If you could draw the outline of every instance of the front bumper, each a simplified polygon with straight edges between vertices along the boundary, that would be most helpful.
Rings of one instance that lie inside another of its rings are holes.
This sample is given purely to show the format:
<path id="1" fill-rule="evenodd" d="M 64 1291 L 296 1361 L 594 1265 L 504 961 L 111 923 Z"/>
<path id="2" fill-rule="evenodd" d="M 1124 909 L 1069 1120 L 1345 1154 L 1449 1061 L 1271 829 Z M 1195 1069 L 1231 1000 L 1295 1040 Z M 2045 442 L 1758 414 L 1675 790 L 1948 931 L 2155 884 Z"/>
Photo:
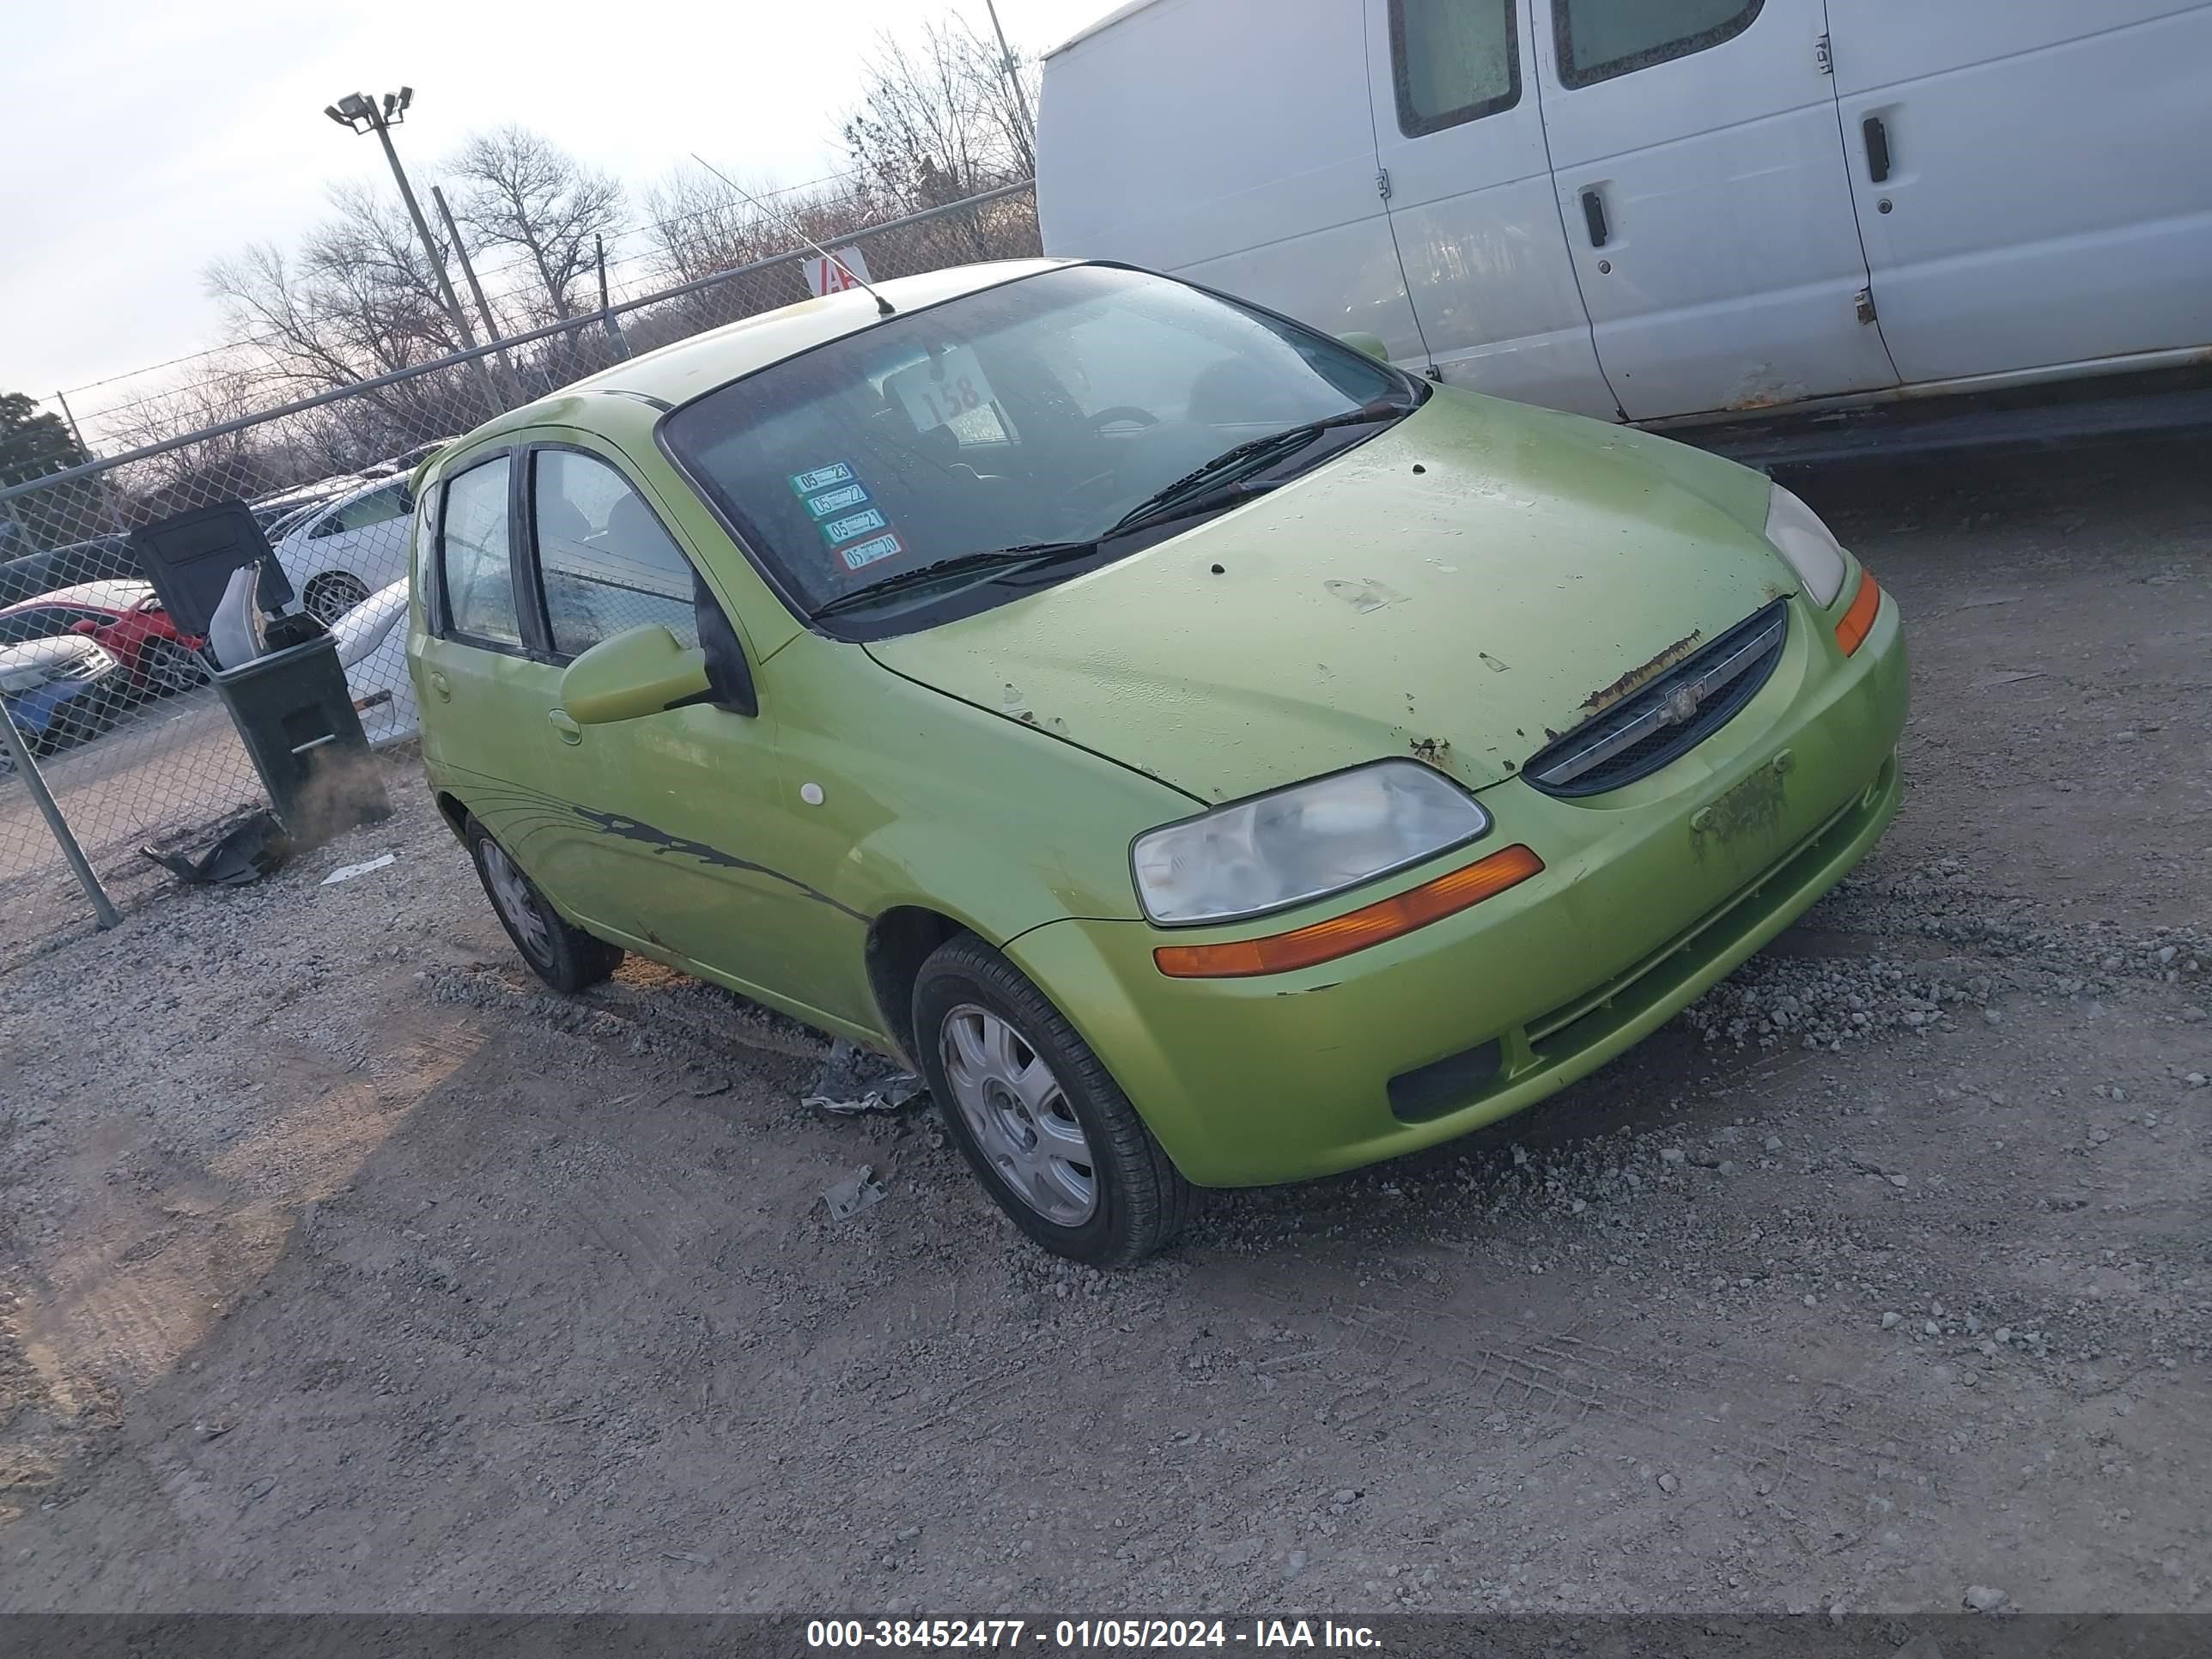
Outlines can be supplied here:
<path id="1" fill-rule="evenodd" d="M 45 747 L 89 737 L 101 729 L 112 711 L 107 704 L 125 683 L 119 669 L 110 667 L 91 678 L 48 681 L 43 684 L 5 697 L 9 714 L 27 740 Z"/>
<path id="2" fill-rule="evenodd" d="M 1162 931 L 1139 921 L 1069 920 L 1043 926 L 1011 942 L 1007 952 L 1066 1014 L 1105 1063 L 1185 1176 L 1201 1185 L 1251 1185 L 1315 1176 L 1392 1157 L 1460 1135 L 1541 1100 L 1640 1040 L 1771 939 L 1844 875 L 1881 836 L 1901 799 L 1894 750 L 1905 720 L 1907 673 L 1897 605 L 1888 595 L 1861 651 L 1845 660 L 1820 613 L 1800 609 L 1782 663 L 1746 709 L 1697 749 L 1628 787 L 1581 801 L 1555 800 L 1516 781 L 1483 793 L 1498 825 L 1475 852 L 1524 842 L 1547 861 L 1544 872 L 1460 915 L 1355 955 L 1292 973 L 1232 980 L 1170 980 L 1152 962 L 1153 946 L 1285 931 L 1350 907 L 1345 899 L 1239 928 Z M 1358 894 L 1357 902 L 1412 886 L 1468 860 L 1466 850 Z"/>

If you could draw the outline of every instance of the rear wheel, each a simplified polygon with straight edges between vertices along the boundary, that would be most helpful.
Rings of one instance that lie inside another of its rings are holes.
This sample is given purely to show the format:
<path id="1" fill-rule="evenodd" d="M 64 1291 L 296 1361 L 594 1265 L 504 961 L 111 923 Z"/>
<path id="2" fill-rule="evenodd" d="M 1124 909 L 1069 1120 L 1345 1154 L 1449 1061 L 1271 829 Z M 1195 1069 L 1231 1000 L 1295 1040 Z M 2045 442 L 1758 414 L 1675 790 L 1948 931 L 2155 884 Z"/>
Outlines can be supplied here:
<path id="1" fill-rule="evenodd" d="M 347 572 L 326 572 L 310 579 L 301 599 L 306 609 L 327 626 L 369 598 L 369 592 L 362 580 Z"/>
<path id="2" fill-rule="evenodd" d="M 485 891 L 512 942 L 535 972 L 554 990 L 570 994 L 609 978 L 623 957 L 623 951 L 568 924 L 501 846 L 472 817 L 467 824 L 466 842 Z"/>
<path id="3" fill-rule="evenodd" d="M 994 1198 L 1029 1237 L 1055 1254 L 1098 1267 L 1138 1262 L 1169 1243 L 1194 1212 L 1197 1198 L 1104 1066 L 1044 994 L 999 953 L 969 935 L 939 946 L 920 970 L 912 1000 L 919 1057 L 950 1132 Z"/>

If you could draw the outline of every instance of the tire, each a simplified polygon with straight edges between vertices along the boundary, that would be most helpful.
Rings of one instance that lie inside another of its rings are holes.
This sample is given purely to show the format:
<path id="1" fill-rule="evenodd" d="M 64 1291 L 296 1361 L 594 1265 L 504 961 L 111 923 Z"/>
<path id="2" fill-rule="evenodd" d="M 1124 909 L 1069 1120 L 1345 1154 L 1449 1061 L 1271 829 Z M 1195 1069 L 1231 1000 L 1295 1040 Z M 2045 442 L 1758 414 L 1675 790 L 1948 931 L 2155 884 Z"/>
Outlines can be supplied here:
<path id="1" fill-rule="evenodd" d="M 369 591 L 361 579 L 347 572 L 325 572 L 309 580 L 301 599 L 304 607 L 327 627 L 369 598 Z"/>
<path id="2" fill-rule="evenodd" d="M 465 839 L 486 895 L 518 952 L 547 985 L 563 994 L 574 994 L 607 979 L 623 958 L 623 950 L 577 929 L 562 919 L 537 887 L 479 823 L 468 819 Z"/>
<path id="3" fill-rule="evenodd" d="M 140 659 L 147 696 L 156 696 L 179 694 L 208 684 L 210 677 L 205 665 L 197 653 L 165 637 L 149 640 L 142 648 Z"/>
<path id="4" fill-rule="evenodd" d="M 1169 1243 L 1194 1212 L 1199 1194 L 1179 1173 L 1106 1068 L 1046 996 L 998 952 L 970 935 L 945 942 L 926 961 L 916 979 L 911 1002 L 918 1057 L 951 1134 L 988 1191 L 1026 1235 L 1054 1254 L 1099 1267 L 1133 1265 Z"/>

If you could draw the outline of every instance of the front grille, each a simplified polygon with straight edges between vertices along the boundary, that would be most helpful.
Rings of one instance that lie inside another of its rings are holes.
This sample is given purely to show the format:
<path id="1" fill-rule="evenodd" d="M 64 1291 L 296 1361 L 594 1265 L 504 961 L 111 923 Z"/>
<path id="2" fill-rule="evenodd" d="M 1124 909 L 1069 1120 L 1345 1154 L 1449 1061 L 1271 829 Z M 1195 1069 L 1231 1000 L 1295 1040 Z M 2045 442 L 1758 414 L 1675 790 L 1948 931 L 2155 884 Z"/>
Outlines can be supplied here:
<path id="1" fill-rule="evenodd" d="M 1680 662 L 1638 692 L 1603 711 L 1532 756 L 1523 766 L 1523 776 L 1531 786 L 1555 797 L 1573 799 L 1605 793 L 1654 773 L 1705 739 L 1742 709 L 1766 681 L 1781 657 L 1788 630 L 1788 602 L 1778 600 Z"/>

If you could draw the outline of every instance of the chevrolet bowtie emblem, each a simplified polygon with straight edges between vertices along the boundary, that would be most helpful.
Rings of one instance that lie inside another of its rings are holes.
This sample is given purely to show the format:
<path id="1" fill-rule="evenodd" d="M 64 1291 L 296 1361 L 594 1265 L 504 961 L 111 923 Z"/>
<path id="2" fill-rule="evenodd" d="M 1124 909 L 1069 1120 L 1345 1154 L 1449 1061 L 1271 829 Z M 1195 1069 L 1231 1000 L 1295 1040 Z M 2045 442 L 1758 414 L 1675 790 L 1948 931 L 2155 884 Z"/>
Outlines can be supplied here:
<path id="1" fill-rule="evenodd" d="M 1665 722 L 1677 726 L 1686 725 L 1695 718 L 1701 703 L 1701 693 L 1696 685 L 1683 685 L 1674 690 L 1668 697 L 1664 705 Z"/>

